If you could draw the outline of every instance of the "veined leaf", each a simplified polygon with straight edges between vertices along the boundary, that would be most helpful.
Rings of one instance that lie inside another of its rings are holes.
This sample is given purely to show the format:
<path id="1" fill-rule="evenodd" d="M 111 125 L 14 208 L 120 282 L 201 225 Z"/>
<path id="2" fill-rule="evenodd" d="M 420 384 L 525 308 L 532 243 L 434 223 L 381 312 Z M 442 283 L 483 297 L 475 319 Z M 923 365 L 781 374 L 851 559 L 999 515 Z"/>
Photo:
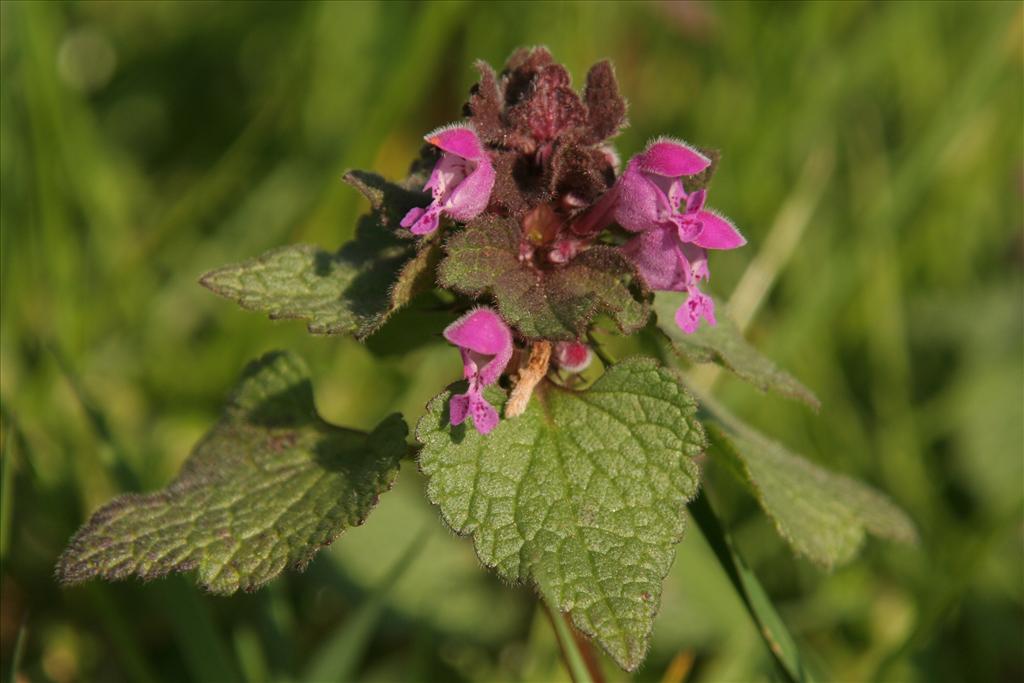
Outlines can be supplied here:
<path id="1" fill-rule="evenodd" d="M 564 266 L 542 271 L 520 260 L 521 231 L 514 219 L 486 218 L 475 221 L 451 238 L 446 245 L 447 255 L 438 268 L 438 280 L 441 285 L 471 296 L 492 295 L 502 316 L 528 338 L 552 340 L 578 340 L 598 313 L 607 313 L 625 334 L 631 334 L 644 326 L 649 314 L 648 293 L 630 261 L 615 248 L 597 245 L 581 253 Z"/>
<path id="2" fill-rule="evenodd" d="M 300 244 L 274 249 L 254 259 L 217 269 L 203 276 L 200 283 L 219 295 L 237 302 L 244 308 L 265 313 L 272 319 L 302 319 L 312 334 L 351 334 L 361 339 L 375 332 L 392 313 L 409 302 L 416 294 L 433 286 L 434 271 L 441 254 L 437 240 L 413 241 L 395 230 L 402 215 L 413 206 L 428 203 L 424 195 L 365 172 L 351 171 L 344 177 L 371 201 L 372 212 L 360 219 L 355 239 L 334 253 L 310 245 Z M 419 177 L 405 181 L 412 185 L 419 183 Z"/>
<path id="3" fill-rule="evenodd" d="M 445 520 L 459 534 L 472 534 L 479 559 L 508 580 L 534 582 L 546 599 L 571 616 L 575 626 L 595 639 L 624 669 L 634 670 L 644 658 L 661 593 L 661 586 L 683 533 L 685 504 L 698 491 L 699 469 L 693 458 L 704 450 L 705 436 L 695 417 L 696 404 L 671 372 L 646 359 L 630 359 L 613 366 L 586 391 L 570 391 L 545 382 L 538 386 L 523 416 L 503 421 L 486 437 L 463 425 L 449 426 L 448 390 L 432 400 L 416 431 L 421 444 L 420 467 L 429 478 L 428 497 L 441 508 Z M 487 398 L 497 405 L 505 396 L 493 387 Z"/>
<path id="4" fill-rule="evenodd" d="M 714 451 L 748 487 L 772 520 L 778 532 L 796 552 L 827 569 L 846 563 L 857 553 L 868 534 L 903 542 L 916 542 L 917 534 L 914 525 L 907 515 L 885 496 L 868 486 L 848 477 L 824 469 L 791 452 L 781 445 L 749 429 L 727 431 L 711 422 L 708 428 Z"/>
<path id="5" fill-rule="evenodd" d="M 703 322 L 695 333 L 688 334 L 679 329 L 674 320 L 675 313 L 687 296 L 685 292 L 659 292 L 655 295 L 654 306 L 659 328 L 669 337 L 674 349 L 692 363 L 718 363 L 744 380 L 765 391 L 771 391 L 803 401 L 816 410 L 820 407 L 820 402 L 813 392 L 762 354 L 745 339 L 722 305 L 717 306 L 717 325 L 711 326 Z"/>
<path id="6" fill-rule="evenodd" d="M 317 415 L 306 367 L 296 356 L 276 351 L 249 366 L 218 424 L 203 438 L 175 481 L 157 493 L 124 495 L 105 505 L 75 534 L 60 559 L 56 573 L 63 583 L 77 583 L 92 578 L 119 579 L 134 575 L 146 579 L 197 568 L 200 585 L 218 594 L 258 588 L 288 567 L 302 569 L 319 549 L 330 544 L 344 529 L 363 522 L 381 493 L 390 489 L 405 451 L 407 428 L 399 415 L 390 416 L 368 434 L 329 425 Z"/>

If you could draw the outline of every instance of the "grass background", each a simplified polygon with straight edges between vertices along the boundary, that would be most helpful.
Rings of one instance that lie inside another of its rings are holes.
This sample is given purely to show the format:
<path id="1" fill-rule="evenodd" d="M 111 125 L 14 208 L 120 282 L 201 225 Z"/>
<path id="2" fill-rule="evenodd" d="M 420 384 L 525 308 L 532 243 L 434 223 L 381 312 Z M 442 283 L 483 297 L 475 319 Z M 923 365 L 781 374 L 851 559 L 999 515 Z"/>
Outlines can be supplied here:
<path id="1" fill-rule="evenodd" d="M 396 408 L 415 421 L 428 398 L 459 372 L 457 355 L 436 340 L 405 354 L 394 344 L 308 337 L 299 323 L 272 323 L 218 299 L 195 284 L 203 271 L 297 240 L 333 247 L 348 239 L 365 202 L 339 179 L 348 166 L 402 176 L 424 132 L 456 118 L 478 57 L 497 65 L 519 44 L 546 44 L 580 82 L 589 64 L 613 58 L 633 121 L 617 145 L 626 158 L 656 134 L 671 134 L 724 152 L 711 202 L 741 225 L 751 245 L 713 256 L 714 290 L 725 296 L 747 278 L 733 304 L 753 318 L 748 332 L 755 344 L 817 391 L 824 405 L 820 415 L 723 377 L 715 393 L 736 412 L 817 462 L 872 482 L 906 508 L 921 527 L 922 543 L 916 550 L 871 542 L 855 563 L 827 575 L 791 555 L 749 498 L 723 483 L 715 491 L 738 543 L 809 656 L 831 679 L 849 681 L 1016 681 L 1024 677 L 1024 432 L 1024 394 L 1022 5 L 1018 3 L 346 3 L 0 3 L 0 286 L 2 674 L 18 681 L 567 680 L 549 624 L 528 591 L 501 585 L 477 566 L 470 544 L 444 531 L 411 467 L 364 527 L 348 532 L 302 576 L 288 575 L 259 593 L 219 599 L 202 594 L 185 578 L 60 590 L 51 578 L 55 557 L 88 513 L 120 491 L 157 488 L 167 482 L 209 425 L 244 362 L 280 346 L 300 351 L 314 370 L 318 405 L 331 421 L 366 428 Z M 772 662 L 698 533 L 690 531 L 668 579 L 651 656 L 635 680 L 680 680 L 705 681 L 774 680 Z"/>

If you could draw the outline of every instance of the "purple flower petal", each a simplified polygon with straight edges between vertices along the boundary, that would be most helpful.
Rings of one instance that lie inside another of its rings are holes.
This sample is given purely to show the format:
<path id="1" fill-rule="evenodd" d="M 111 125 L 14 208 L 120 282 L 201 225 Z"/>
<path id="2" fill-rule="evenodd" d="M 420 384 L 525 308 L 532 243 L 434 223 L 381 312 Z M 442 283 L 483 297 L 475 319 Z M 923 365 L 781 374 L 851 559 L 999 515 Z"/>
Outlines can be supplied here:
<path id="1" fill-rule="evenodd" d="M 681 247 L 681 252 L 682 256 L 685 261 L 688 273 L 683 280 L 684 287 L 676 290 L 677 291 L 694 286 L 701 280 L 708 280 L 710 276 L 708 265 L 707 251 L 691 243 L 684 243 Z"/>
<path id="2" fill-rule="evenodd" d="M 706 201 L 707 191 L 706 189 L 700 189 L 690 194 L 686 200 L 686 214 L 695 213 L 702 210 Z"/>
<path id="3" fill-rule="evenodd" d="M 432 232 L 438 227 L 441 209 L 433 203 L 427 209 L 417 207 L 410 210 L 400 223 L 401 226 L 409 228 L 413 234 L 422 235 Z"/>
<path id="4" fill-rule="evenodd" d="M 669 139 L 659 139 L 650 144 L 644 152 L 637 157 L 639 166 L 645 171 L 667 177 L 676 177 L 694 175 L 703 171 L 711 164 L 711 160 L 696 150 L 682 142 Z"/>
<path id="5" fill-rule="evenodd" d="M 408 228 L 415 224 L 426 211 L 423 207 L 414 207 L 408 211 L 400 223 L 401 227 Z"/>
<path id="6" fill-rule="evenodd" d="M 430 132 L 423 138 L 428 142 L 444 151 L 469 160 L 480 161 L 486 158 L 485 152 L 474 130 L 466 126 L 448 125 Z"/>
<path id="7" fill-rule="evenodd" d="M 717 249 L 722 250 L 738 248 L 746 244 L 746 240 L 730 221 L 724 217 L 710 211 L 698 211 L 696 215 L 703 227 L 697 235 L 692 239 L 692 243 L 706 249 Z"/>
<path id="8" fill-rule="evenodd" d="M 486 210 L 496 177 L 496 172 L 488 159 L 479 163 L 473 171 L 459 184 L 452 191 L 445 205 L 445 211 L 453 218 L 461 222 L 467 222 L 478 216 Z"/>
<path id="9" fill-rule="evenodd" d="M 711 326 L 717 325 L 714 313 L 714 303 L 712 299 L 698 290 L 694 287 L 690 291 L 686 302 L 676 311 L 675 320 L 678 326 L 685 332 L 689 334 L 695 333 L 699 326 L 701 317 L 705 318 Z"/>
<path id="10" fill-rule="evenodd" d="M 489 308 L 481 307 L 470 311 L 449 325 L 443 332 L 443 336 L 454 345 L 483 354 L 495 356 L 505 353 L 511 356 L 512 339 L 510 330 L 498 314 Z"/>
<path id="11" fill-rule="evenodd" d="M 450 424 L 456 426 L 462 423 L 468 415 L 470 398 L 468 393 L 451 396 L 449 404 Z"/>
<path id="12" fill-rule="evenodd" d="M 698 173 L 710 165 L 710 160 L 684 144 L 669 140 L 661 140 L 653 143 L 642 153 L 631 159 L 616 185 L 617 191 L 614 215 L 617 222 L 629 231 L 638 232 L 660 228 L 672 223 L 679 225 L 679 208 L 682 201 L 687 200 L 687 212 L 702 208 L 705 194 L 696 192 L 691 202 L 687 197 L 681 181 L 682 176 Z"/>
<path id="13" fill-rule="evenodd" d="M 615 220 L 623 227 L 633 232 L 641 232 L 662 227 L 669 221 L 674 211 L 667 195 L 659 186 L 643 173 L 635 159 L 630 161 L 617 184 L 616 202 L 613 213 Z"/>
<path id="14" fill-rule="evenodd" d="M 477 308 L 464 315 L 447 327 L 443 333 L 444 338 L 458 347 L 463 361 L 463 375 L 469 382 L 469 390 L 464 394 L 453 396 L 449 405 L 451 424 L 456 425 L 464 421 L 467 415 L 471 417 L 477 430 L 485 434 L 492 430 L 498 422 L 497 412 L 483 397 L 481 389 L 497 381 L 511 358 L 514 349 L 511 331 L 498 314 L 489 308 Z"/>
<path id="15" fill-rule="evenodd" d="M 456 426 L 464 422 L 467 417 L 471 418 L 474 428 L 482 434 L 487 434 L 495 428 L 499 420 L 498 414 L 494 407 L 489 404 L 482 394 L 480 387 L 471 380 L 470 387 L 466 393 L 452 396 L 449 403 L 450 425 Z"/>
<path id="16" fill-rule="evenodd" d="M 747 242 L 730 221 L 705 207 L 708 192 L 704 188 L 687 194 L 681 178 L 699 173 L 710 166 L 710 159 L 682 142 L 663 139 L 651 143 L 645 151 L 632 159 L 616 185 L 614 216 L 622 227 L 639 234 L 622 246 L 623 252 L 633 261 L 642 277 L 653 290 L 689 291 L 687 300 L 676 313 L 676 323 L 687 333 L 696 332 L 702 318 L 712 325 L 716 324 L 713 300 L 698 289 L 698 283 L 709 278 L 706 249 L 734 249 Z"/>
<path id="17" fill-rule="evenodd" d="M 499 417 L 497 411 L 479 394 L 472 394 L 469 398 L 469 411 L 472 418 L 474 426 L 478 432 L 485 435 L 492 431 L 498 425 Z"/>
<path id="18" fill-rule="evenodd" d="M 421 235 L 427 234 L 437 229 L 442 212 L 461 222 L 466 222 L 481 214 L 487 207 L 496 176 L 491 160 L 472 128 L 464 126 L 447 126 L 428 134 L 425 139 L 442 150 L 442 154 L 423 189 L 431 192 L 433 198 L 429 207 L 411 209 L 402 220 L 401 225 L 410 229 L 414 234 Z"/>
<path id="19" fill-rule="evenodd" d="M 660 228 L 643 232 L 626 243 L 622 248 L 624 254 L 632 260 L 644 280 L 651 289 L 657 290 L 680 291 L 685 285 L 686 274 L 681 263 L 680 244 L 674 229 Z"/>

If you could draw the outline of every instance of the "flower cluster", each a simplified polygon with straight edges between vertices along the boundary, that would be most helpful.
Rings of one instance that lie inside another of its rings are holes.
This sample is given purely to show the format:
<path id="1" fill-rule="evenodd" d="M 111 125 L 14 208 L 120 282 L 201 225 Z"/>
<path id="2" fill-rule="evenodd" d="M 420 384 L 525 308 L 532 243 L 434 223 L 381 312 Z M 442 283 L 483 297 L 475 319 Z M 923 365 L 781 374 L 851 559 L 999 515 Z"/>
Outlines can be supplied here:
<path id="1" fill-rule="evenodd" d="M 684 189 L 683 178 L 701 173 L 710 166 L 711 160 L 683 143 L 667 139 L 654 142 L 642 153 L 632 159 L 616 185 L 613 215 L 620 226 L 637 235 L 623 246 L 650 287 L 657 290 L 686 291 L 689 297 L 676 314 L 676 323 L 687 333 L 695 332 L 703 316 L 711 326 L 715 324 L 713 300 L 697 288 L 700 280 L 709 278 L 706 249 L 732 249 L 745 245 L 745 239 L 725 217 L 704 208 L 707 190 L 700 189 L 688 194 Z"/>
<path id="2" fill-rule="evenodd" d="M 653 141 L 644 151 L 630 159 L 621 173 L 618 154 L 608 141 L 626 124 L 626 109 L 609 62 L 600 62 L 589 71 L 582 94 L 571 89 L 569 73 L 543 47 L 514 52 L 500 76 L 484 63 L 477 63 L 481 76 L 463 110 L 467 120 L 431 132 L 424 138 L 441 152 L 424 188 L 431 196 L 430 204 L 410 209 L 400 224 L 418 236 L 436 232 L 446 217 L 454 224 L 467 224 L 486 214 L 517 221 L 522 230 L 517 259 L 538 274 L 563 267 L 594 246 L 613 244 L 630 262 L 647 289 L 687 292 L 687 298 L 676 314 L 676 323 L 686 333 L 696 332 L 702 320 L 715 325 L 714 301 L 698 287 L 709 275 L 707 250 L 740 248 L 746 241 L 728 219 L 705 207 L 712 161 L 707 154 L 680 141 L 664 138 Z M 517 344 L 524 342 L 495 309 L 475 308 L 448 327 L 443 336 L 461 350 L 468 391 L 454 396 L 449 406 L 452 425 L 470 418 L 481 433 L 491 432 L 500 419 L 482 392 L 511 368 Z M 583 342 L 558 342 L 544 359 L 569 372 L 580 372 L 590 363 L 590 350 Z"/>

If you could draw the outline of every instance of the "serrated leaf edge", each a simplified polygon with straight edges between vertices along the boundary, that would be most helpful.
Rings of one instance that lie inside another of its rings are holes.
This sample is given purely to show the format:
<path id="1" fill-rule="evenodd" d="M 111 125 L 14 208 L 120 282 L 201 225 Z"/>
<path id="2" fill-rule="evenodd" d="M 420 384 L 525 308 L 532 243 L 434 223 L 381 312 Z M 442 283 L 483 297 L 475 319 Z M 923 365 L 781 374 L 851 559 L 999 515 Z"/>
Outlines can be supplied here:
<path id="1" fill-rule="evenodd" d="M 709 442 L 703 423 L 696 418 L 699 404 L 673 369 L 663 366 L 654 359 L 643 356 L 631 356 L 618 361 L 613 367 L 627 366 L 646 367 L 668 377 L 688 399 L 689 405 L 684 414 L 694 418 L 693 423 L 697 428 L 701 452 L 695 456 L 689 456 L 694 465 L 695 485 L 693 495 L 685 499 L 679 511 L 681 522 L 679 534 L 673 536 L 671 542 L 673 548 L 683 540 L 688 524 L 687 504 L 699 495 L 702 478 L 700 456 L 706 452 Z M 663 592 L 659 592 L 657 603 L 651 618 L 652 628 L 644 637 L 643 650 L 639 655 L 636 662 L 620 662 L 601 642 L 598 635 L 579 623 L 573 611 L 565 611 L 543 594 L 534 577 L 518 578 L 515 583 L 526 586 L 559 611 L 570 616 L 574 627 L 594 642 L 628 672 L 633 672 L 643 663 L 650 649 L 653 624 L 661 607 Z M 456 536 L 469 538 L 476 556 L 481 565 L 490 570 L 495 570 L 498 564 L 486 561 L 481 555 L 475 536 L 476 527 L 466 527 L 460 531 L 443 507 L 431 494 L 428 485 L 427 494 L 429 502 L 440 510 L 443 524 Z M 421 448 L 427 444 L 421 436 L 421 430 L 431 429 L 426 422 L 433 417 L 434 406 L 447 402 L 456 387 L 460 387 L 465 382 L 454 382 L 427 403 L 425 414 L 418 421 L 413 435 Z M 602 380 L 599 378 L 585 390 L 575 390 L 555 385 L 545 379 L 546 386 L 540 387 L 538 393 L 552 390 L 583 394 L 593 389 Z M 663 584 L 671 570 L 671 564 L 658 579 Z M 497 407 L 502 415 L 507 394 L 502 389 L 502 405 Z M 417 456 L 417 468 L 423 476 L 427 476 L 423 471 Z M 443 404 L 438 414 L 444 416 Z M 603 600 L 608 604 L 608 596 L 604 595 Z M 488 397 L 493 398 L 496 394 L 491 393 Z M 533 400 L 544 400 L 538 396 Z"/>

